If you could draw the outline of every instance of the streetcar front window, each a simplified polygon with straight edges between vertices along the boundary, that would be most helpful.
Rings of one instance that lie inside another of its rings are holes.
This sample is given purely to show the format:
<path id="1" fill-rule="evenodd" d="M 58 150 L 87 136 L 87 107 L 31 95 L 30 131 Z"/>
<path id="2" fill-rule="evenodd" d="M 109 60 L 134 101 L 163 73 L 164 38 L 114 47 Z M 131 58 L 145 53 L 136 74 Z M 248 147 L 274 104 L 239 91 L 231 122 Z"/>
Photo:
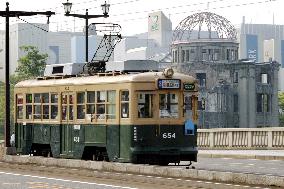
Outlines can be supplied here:
<path id="1" fill-rule="evenodd" d="M 183 114 L 184 112 L 184 117 L 188 118 L 188 119 L 192 117 L 192 94 L 187 92 L 185 92 L 184 95 L 184 110 Z"/>
<path id="2" fill-rule="evenodd" d="M 138 96 L 138 118 L 152 118 L 153 116 L 153 94 L 141 93 L 139 93 Z"/>
<path id="3" fill-rule="evenodd" d="M 169 93 L 167 94 L 160 94 L 159 97 L 159 114 L 160 118 L 178 118 L 178 98 L 177 94 L 173 93 Z"/>

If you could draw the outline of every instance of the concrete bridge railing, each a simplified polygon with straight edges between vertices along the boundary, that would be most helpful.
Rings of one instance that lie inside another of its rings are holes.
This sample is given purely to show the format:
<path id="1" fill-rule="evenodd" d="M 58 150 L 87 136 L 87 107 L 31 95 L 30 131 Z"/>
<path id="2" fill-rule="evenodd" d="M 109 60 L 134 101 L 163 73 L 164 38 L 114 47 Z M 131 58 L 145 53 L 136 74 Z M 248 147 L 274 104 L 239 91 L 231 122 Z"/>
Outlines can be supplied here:
<path id="1" fill-rule="evenodd" d="M 284 149 L 284 128 L 278 127 L 273 127 L 269 128 L 229 128 L 207 129 L 198 129 L 198 139 L 197 141 L 199 149 Z"/>

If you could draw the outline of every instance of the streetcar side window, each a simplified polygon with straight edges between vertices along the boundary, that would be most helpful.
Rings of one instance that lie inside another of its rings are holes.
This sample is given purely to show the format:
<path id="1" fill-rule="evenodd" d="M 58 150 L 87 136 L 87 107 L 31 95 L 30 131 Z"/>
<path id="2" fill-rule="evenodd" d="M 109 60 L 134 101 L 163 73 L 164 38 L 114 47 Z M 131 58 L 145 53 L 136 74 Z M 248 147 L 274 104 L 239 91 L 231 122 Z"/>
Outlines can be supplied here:
<path id="1" fill-rule="evenodd" d="M 33 115 L 34 119 L 41 119 L 42 110 L 41 105 L 41 94 L 39 93 L 35 93 L 34 96 L 34 113 Z"/>
<path id="2" fill-rule="evenodd" d="M 26 94 L 26 119 L 32 119 L 32 94 Z"/>
<path id="3" fill-rule="evenodd" d="M 97 101 L 96 108 L 97 112 L 96 114 L 96 118 L 99 120 L 105 119 L 105 111 L 106 113 L 105 109 L 106 110 L 105 106 L 106 96 L 106 91 L 97 91 Z"/>
<path id="4" fill-rule="evenodd" d="M 142 93 L 138 93 L 138 118 L 152 118 L 153 116 L 153 94 Z"/>
<path id="5" fill-rule="evenodd" d="M 120 99 L 121 103 L 121 118 L 129 118 L 129 91 L 127 90 L 123 91 L 121 91 L 121 95 Z"/>
<path id="6" fill-rule="evenodd" d="M 49 93 L 45 93 L 41 94 L 42 96 L 42 101 L 43 117 L 41 118 L 45 119 L 49 119 Z"/>
<path id="7" fill-rule="evenodd" d="M 116 111 L 115 112 L 116 108 L 115 104 L 116 100 L 116 91 L 107 91 L 107 102 L 106 106 L 107 110 L 107 119 L 115 119 Z"/>
<path id="8" fill-rule="evenodd" d="M 75 96 L 76 95 L 72 94 L 67 95 L 69 96 L 69 110 L 68 108 L 69 112 L 69 115 L 68 113 L 69 117 L 69 120 L 73 120 L 74 116 L 74 111 L 73 106 L 74 108 L 74 102 Z"/>
<path id="9" fill-rule="evenodd" d="M 61 99 L 62 105 L 62 113 L 61 111 L 62 120 L 67 120 L 67 98 L 68 98 L 67 94 L 62 94 L 61 98 L 63 99 Z"/>
<path id="10" fill-rule="evenodd" d="M 86 111 L 87 115 L 86 113 L 87 120 L 92 120 L 93 113 L 94 115 L 95 113 L 95 99 L 96 99 L 95 95 L 95 91 L 88 91 L 87 94 L 87 113 Z"/>
<path id="11" fill-rule="evenodd" d="M 178 98 L 177 94 L 173 93 L 169 93 L 167 94 L 160 94 L 159 97 L 159 112 L 160 118 L 178 118 Z"/>
<path id="12" fill-rule="evenodd" d="M 53 119 L 57 119 L 58 117 L 58 94 L 51 94 L 51 113 L 50 118 Z"/>
<path id="13" fill-rule="evenodd" d="M 17 119 L 23 119 L 23 95 L 21 94 L 19 94 L 15 97 L 17 98 L 16 102 L 17 100 Z"/>
<path id="14" fill-rule="evenodd" d="M 85 92 L 78 92 L 77 95 L 77 119 L 85 119 Z"/>

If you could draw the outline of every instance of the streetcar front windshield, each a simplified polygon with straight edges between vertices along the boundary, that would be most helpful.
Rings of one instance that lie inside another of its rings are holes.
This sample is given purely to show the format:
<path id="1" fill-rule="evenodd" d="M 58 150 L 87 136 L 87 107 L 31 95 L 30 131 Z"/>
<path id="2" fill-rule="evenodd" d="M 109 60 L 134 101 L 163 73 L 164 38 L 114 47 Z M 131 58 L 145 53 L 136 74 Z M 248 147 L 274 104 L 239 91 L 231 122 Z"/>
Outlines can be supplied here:
<path id="1" fill-rule="evenodd" d="M 139 93 L 138 96 L 138 118 L 153 118 L 153 99 L 154 95 L 153 94 L 143 93 Z"/>
<path id="2" fill-rule="evenodd" d="M 188 92 L 184 92 L 184 111 L 183 113 L 184 117 L 188 118 L 186 119 L 192 118 L 192 94 Z"/>
<path id="3" fill-rule="evenodd" d="M 178 95 L 174 93 L 168 93 L 166 94 L 159 94 L 159 114 L 160 118 L 178 118 Z"/>

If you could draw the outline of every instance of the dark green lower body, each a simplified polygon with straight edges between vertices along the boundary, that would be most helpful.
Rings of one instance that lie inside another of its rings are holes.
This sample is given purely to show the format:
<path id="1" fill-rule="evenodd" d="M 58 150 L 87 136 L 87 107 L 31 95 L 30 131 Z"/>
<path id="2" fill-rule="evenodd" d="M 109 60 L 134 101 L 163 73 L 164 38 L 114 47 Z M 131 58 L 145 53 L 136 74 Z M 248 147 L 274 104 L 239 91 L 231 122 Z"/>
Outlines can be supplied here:
<path id="1" fill-rule="evenodd" d="M 197 161 L 197 150 L 196 146 L 197 142 L 196 130 L 194 131 L 195 135 L 184 135 L 184 126 L 180 125 L 172 126 L 174 125 L 133 125 L 58 125 L 36 124 L 28 124 L 24 125 L 19 122 L 16 126 L 16 142 L 17 152 L 21 154 L 30 154 L 57 157 L 80 159 L 102 160 L 123 162 L 144 163 L 158 164 L 177 163 L 181 161 Z"/>

